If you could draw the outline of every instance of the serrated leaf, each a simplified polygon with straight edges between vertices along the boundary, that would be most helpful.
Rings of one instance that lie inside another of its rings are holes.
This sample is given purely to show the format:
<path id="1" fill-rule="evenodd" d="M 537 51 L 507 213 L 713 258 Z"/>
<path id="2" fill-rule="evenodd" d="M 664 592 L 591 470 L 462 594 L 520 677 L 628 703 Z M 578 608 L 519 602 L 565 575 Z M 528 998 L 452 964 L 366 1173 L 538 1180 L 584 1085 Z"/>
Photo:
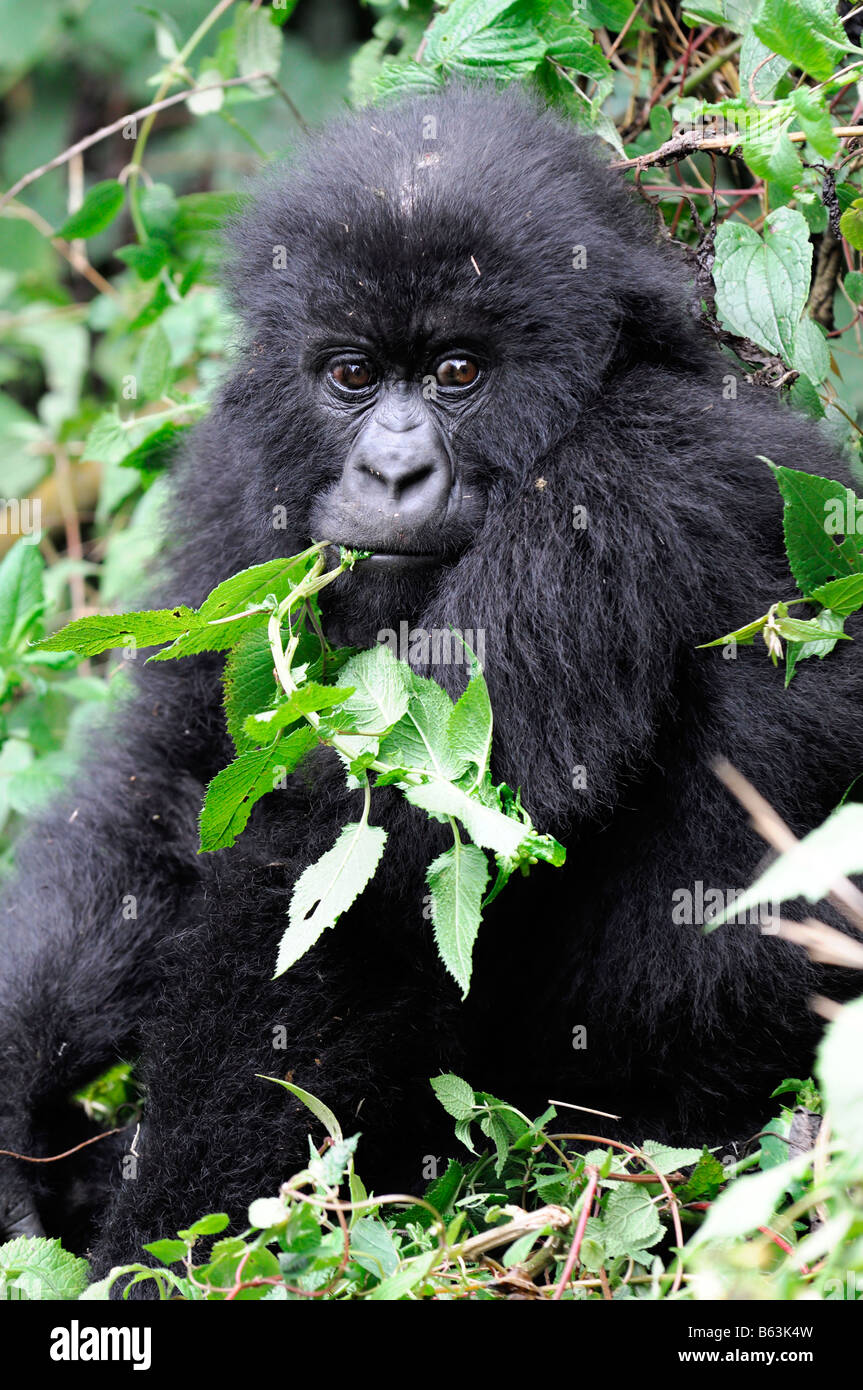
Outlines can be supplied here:
<path id="1" fill-rule="evenodd" d="M 794 1159 L 753 1175 L 745 1174 L 729 1185 L 711 1206 L 704 1222 L 691 1239 L 689 1249 L 699 1246 L 710 1240 L 736 1240 L 768 1222 L 790 1183 L 803 1176 L 811 1164 L 812 1154 L 804 1154 Z"/>
<path id="2" fill-rule="evenodd" d="M 800 87 L 791 92 L 789 99 L 795 110 L 801 129 L 806 133 L 808 141 L 819 154 L 826 159 L 831 160 L 838 150 L 840 140 L 834 135 L 832 118 L 824 98 L 805 87 Z"/>
<path id="3" fill-rule="evenodd" d="M 507 858 L 514 858 L 529 829 L 524 824 L 486 806 L 481 801 L 449 782 L 436 781 L 408 788 L 404 793 L 407 800 L 434 818 L 444 822 L 450 815 L 459 819 L 476 845 L 493 850 L 497 854 Z"/>
<path id="4" fill-rule="evenodd" d="M 701 1149 L 674 1148 L 651 1140 L 646 1140 L 642 1145 L 642 1152 L 650 1158 L 654 1167 L 661 1173 L 666 1175 L 680 1169 L 697 1163 L 703 1154 Z"/>
<path id="5" fill-rule="evenodd" d="M 863 1054 L 863 998 L 859 998 L 844 1006 L 830 1025 L 819 1047 L 817 1069 L 833 1129 L 852 1154 L 863 1152 L 863 1086 L 861 1080 L 860 1059 Z"/>
<path id="6" fill-rule="evenodd" d="M 161 1239 L 144 1245 L 143 1249 L 154 1256 L 161 1263 L 167 1265 L 183 1260 L 187 1252 L 187 1246 L 183 1240 L 167 1239 Z"/>
<path id="7" fill-rule="evenodd" d="M 407 709 L 380 745 L 380 760 L 388 765 L 432 772 L 449 780 L 457 779 L 466 769 L 467 765 L 452 748 L 448 733 L 449 724 L 454 708 L 451 697 L 433 680 L 416 676 L 408 667 L 402 672 L 409 691 Z"/>
<path id="8" fill-rule="evenodd" d="M 109 226 L 119 212 L 123 204 L 125 195 L 124 187 L 116 180 L 105 180 L 94 185 L 88 192 L 80 208 L 68 217 L 55 234 L 68 241 L 76 239 L 85 239 L 95 235 Z"/>
<path id="9" fill-rule="evenodd" d="M 430 1083 L 437 1099 L 446 1112 L 458 1121 L 471 1121 L 477 1110 L 473 1088 L 466 1082 L 454 1074 L 443 1074 L 431 1079 Z"/>
<path id="10" fill-rule="evenodd" d="M 167 263 L 169 252 L 168 242 L 160 238 L 152 238 L 141 244 L 134 243 L 116 250 L 114 254 L 134 271 L 142 281 L 152 280 Z"/>
<path id="11" fill-rule="evenodd" d="M 607 1197 L 602 1223 L 604 1244 L 609 1253 L 616 1254 L 636 1248 L 648 1248 L 661 1238 L 663 1231 L 655 1201 L 643 1187 L 626 1184 L 615 1185 Z"/>
<path id="12" fill-rule="evenodd" d="M 245 9 L 234 24 L 236 60 L 239 76 L 247 76 L 261 71 L 277 78 L 280 69 L 282 53 L 282 38 L 279 29 L 270 22 L 270 14 L 268 9 Z M 272 89 L 266 80 L 262 79 L 252 84 L 252 90 L 267 96 Z"/>
<path id="13" fill-rule="evenodd" d="M 789 138 L 790 117 L 783 119 L 781 112 L 771 112 L 768 117 L 759 116 L 751 121 L 752 133 L 743 141 L 742 150 L 744 158 L 754 173 L 765 179 L 773 186 L 774 198 L 790 199 L 795 184 L 803 178 L 803 164 L 795 145 Z"/>
<path id="14" fill-rule="evenodd" d="M 754 22 L 754 32 L 771 51 L 782 56 L 820 81 L 830 77 L 842 55 L 847 51 L 848 41 L 833 0 L 765 0 Z"/>
<path id="15" fill-rule="evenodd" d="M 290 924 L 281 941 L 275 975 L 280 975 L 298 960 L 314 943 L 325 929 L 334 926 L 341 914 L 347 910 L 374 875 L 387 841 L 387 833 L 383 828 L 362 822 L 345 825 L 333 847 L 314 863 L 306 868 L 294 886 L 289 909 Z"/>
<path id="16" fill-rule="evenodd" d="M 777 466 L 771 463 L 771 468 L 784 501 L 783 526 L 786 550 L 792 574 L 803 593 L 808 593 L 830 579 L 863 572 L 863 535 L 849 534 L 838 544 L 833 536 L 845 533 L 845 516 L 857 517 L 857 500 L 851 489 L 835 481 L 812 474 Z M 831 530 L 836 517 L 841 518 L 841 529 Z"/>
<path id="17" fill-rule="evenodd" d="M 273 746 L 245 751 L 212 779 L 207 788 L 200 820 L 200 847 L 202 852 L 210 852 L 233 845 L 237 837 L 245 827 L 252 809 L 258 800 L 275 789 L 276 782 L 294 770 L 305 756 L 319 743 L 312 728 L 303 727 L 282 738 Z"/>
<path id="18" fill-rule="evenodd" d="M 386 645 L 378 645 L 349 659 L 340 672 L 340 683 L 354 688 L 354 694 L 345 702 L 344 709 L 350 716 L 358 733 L 382 733 L 394 726 L 408 708 L 409 693 L 408 686 L 410 668 L 396 659 Z"/>
<path id="19" fill-rule="evenodd" d="M 834 649 L 837 641 L 843 634 L 844 617 L 831 612 L 830 608 L 825 608 L 818 616 L 818 624 L 821 629 L 836 634 L 827 638 L 797 642 L 789 642 L 786 653 L 786 674 L 785 683 L 786 689 L 793 678 L 796 668 L 800 661 L 815 657 L 822 659 Z"/>
<path id="20" fill-rule="evenodd" d="M 309 713 L 321 712 L 342 704 L 354 692 L 351 686 L 339 687 L 324 686 L 312 681 L 308 681 L 287 698 L 279 703 L 275 709 L 254 714 L 245 720 L 244 731 L 249 740 L 270 742 L 277 732 Z"/>
<path id="21" fill-rule="evenodd" d="M 54 635 L 44 639 L 37 644 L 37 650 L 54 651 L 75 651 L 82 657 L 93 656 L 112 648 L 124 646 L 131 639 L 140 647 L 146 647 L 170 641 L 193 628 L 198 620 L 195 612 L 183 605 L 172 609 L 152 610 L 116 615 L 92 615 L 71 622 Z"/>
<path id="22" fill-rule="evenodd" d="M 832 612 L 836 616 L 845 618 L 863 606 L 863 572 L 828 582 L 812 591 L 810 598 Z M 818 622 L 823 622 L 824 614 L 819 614 Z"/>
<path id="23" fill-rule="evenodd" d="M 251 739 L 243 729 L 248 716 L 264 709 L 274 698 L 278 687 L 275 679 L 272 654 L 265 624 L 262 624 L 243 635 L 229 653 L 223 675 L 223 700 L 228 731 L 238 752 L 242 752 L 261 741 Z"/>
<path id="24" fill-rule="evenodd" d="M 489 766 L 493 726 L 492 710 L 487 685 L 479 663 L 472 658 L 469 683 L 452 710 L 447 731 L 447 742 L 454 753 L 466 763 L 472 763 L 476 766 L 479 780 L 483 778 Z"/>
<path id="25" fill-rule="evenodd" d="M 859 251 L 863 250 L 863 198 L 856 198 L 852 203 L 842 214 L 840 218 L 840 232 L 852 248 Z"/>
<path id="26" fill-rule="evenodd" d="M 472 951 L 481 920 L 481 903 L 490 876 L 487 858 L 483 851 L 475 845 L 457 841 L 455 845 L 435 859 L 427 870 L 427 880 L 431 895 L 431 908 L 435 939 L 442 961 L 462 990 L 462 997 L 466 996 L 470 984 Z"/>
<path id="27" fill-rule="evenodd" d="M 33 1237 L 19 1237 L 0 1245 L 0 1279 L 30 1300 L 47 1301 L 75 1300 L 83 1291 L 89 1278 L 89 1267 L 86 1261 L 64 1250 L 59 1240 Z"/>

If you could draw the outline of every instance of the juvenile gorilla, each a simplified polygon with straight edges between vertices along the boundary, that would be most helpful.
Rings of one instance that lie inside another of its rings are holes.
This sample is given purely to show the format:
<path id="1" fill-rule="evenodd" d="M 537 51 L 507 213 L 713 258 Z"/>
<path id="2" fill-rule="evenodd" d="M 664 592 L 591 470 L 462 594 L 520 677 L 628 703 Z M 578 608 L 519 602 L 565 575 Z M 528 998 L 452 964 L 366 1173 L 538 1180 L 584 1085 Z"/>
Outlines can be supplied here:
<path id="1" fill-rule="evenodd" d="M 684 265 L 658 238 L 648 214 L 574 131 L 516 94 L 458 91 L 352 117 L 311 141 L 298 169 L 272 178 L 235 233 L 229 279 L 247 342 L 177 473 L 164 595 L 193 604 L 231 572 L 323 539 L 369 548 L 376 557 L 327 591 L 328 632 L 361 646 L 398 627 L 481 632 L 496 722 L 494 778 L 520 788 L 536 825 L 567 842 L 567 866 L 513 881 L 486 916 L 466 1003 L 436 957 L 422 879 L 438 832 L 392 790 L 375 795 L 390 841 L 376 879 L 347 915 L 284 977 L 271 979 L 292 884 L 356 809 L 338 760 L 328 752 L 259 804 L 236 848 L 198 857 L 196 823 L 206 781 L 230 760 L 215 657 L 138 667 L 138 693 L 95 747 L 73 796 L 20 846 L 21 875 L 2 912 L 0 1147 L 27 1154 L 56 1154 L 82 1135 L 65 1098 L 118 1058 L 138 1057 L 147 1098 L 136 1179 L 123 1180 L 114 1155 L 92 1228 L 87 1206 L 101 1144 L 55 1166 L 3 1161 L 0 1217 L 8 1232 L 47 1230 L 94 1247 L 95 1269 L 141 1257 L 140 1245 L 214 1209 L 244 1221 L 246 1204 L 304 1164 L 312 1117 L 264 1075 L 289 1075 L 362 1133 L 358 1167 L 374 1188 L 420 1189 L 424 1155 L 445 1155 L 454 1142 L 427 1078 L 448 1069 L 536 1114 L 551 1096 L 621 1115 L 623 1134 L 707 1142 L 757 1130 L 770 1089 L 784 1074 L 806 1075 L 817 1030 L 807 1004 L 818 975 L 799 950 L 741 924 L 704 934 L 673 922 L 674 891 L 748 884 L 764 850 L 708 767 L 715 754 L 728 754 L 800 834 L 829 812 L 854 774 L 848 751 L 863 746 L 858 644 L 844 644 L 825 662 L 804 663 L 790 689 L 756 650 L 729 661 L 695 646 L 766 608 L 789 589 L 777 488 L 759 456 L 847 480 L 819 432 L 763 391 L 739 382 L 690 314 Z M 447 665 L 429 672 L 458 691 L 465 668 Z"/>

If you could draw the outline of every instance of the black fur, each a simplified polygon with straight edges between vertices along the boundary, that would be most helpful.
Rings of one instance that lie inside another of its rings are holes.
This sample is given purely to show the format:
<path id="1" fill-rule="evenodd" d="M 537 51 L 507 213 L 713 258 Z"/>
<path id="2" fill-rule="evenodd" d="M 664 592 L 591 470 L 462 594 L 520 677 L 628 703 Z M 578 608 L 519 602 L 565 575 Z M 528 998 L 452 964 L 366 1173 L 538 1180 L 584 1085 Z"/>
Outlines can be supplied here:
<path id="1" fill-rule="evenodd" d="M 741 650 L 735 662 L 694 647 L 756 615 L 792 589 L 782 544 L 780 496 L 760 455 L 847 481 L 845 468 L 816 428 L 743 381 L 727 400 L 728 367 L 690 315 L 683 262 L 659 242 L 646 211 L 573 130 L 519 96 L 458 91 L 352 117 L 311 142 L 299 168 L 273 176 L 235 235 L 230 283 L 248 335 L 234 370 L 177 474 L 167 595 L 193 603 L 235 569 L 308 544 L 313 500 L 338 475 L 346 450 L 301 364 L 316 333 L 363 334 L 406 354 L 441 331 L 483 339 L 494 363 L 489 395 L 456 432 L 461 478 L 483 497 L 483 518 L 466 550 L 422 591 L 396 579 L 345 587 L 331 609 L 332 627 L 366 641 L 404 619 L 425 629 L 483 629 L 496 726 L 494 776 L 520 788 L 537 827 L 566 839 L 568 865 L 511 882 L 482 925 L 467 1003 L 440 966 L 423 911 L 425 865 L 443 841 L 394 791 L 375 795 L 391 839 L 374 885 L 293 971 L 270 982 L 292 881 L 357 809 L 339 766 L 326 757 L 259 804 L 236 848 L 196 858 L 196 818 L 204 784 L 230 757 L 213 657 L 140 668 L 138 696 L 96 748 L 74 796 L 20 846 L 21 878 L 3 910 L 0 1145 L 22 1152 L 57 1152 L 67 1138 L 62 1097 L 119 1057 L 137 1055 L 149 1095 L 136 1181 L 114 1177 L 96 1228 L 95 1268 L 140 1257 L 140 1245 L 212 1210 L 226 1209 L 242 1227 L 246 1205 L 303 1164 L 313 1119 L 262 1074 L 291 1075 L 363 1135 L 358 1168 L 376 1188 L 420 1189 L 423 1156 L 453 1151 L 450 1125 L 428 1088 L 428 1077 L 448 1069 L 534 1113 L 551 1097 L 622 1114 L 625 1135 L 711 1141 L 757 1130 L 770 1090 L 784 1074 L 806 1074 L 817 1030 L 807 1005 L 817 974 L 799 951 L 750 927 L 727 926 L 709 937 L 671 922 L 674 889 L 746 886 L 764 850 L 708 767 L 714 754 L 729 755 L 801 833 L 827 814 L 857 771 L 863 735 L 858 646 L 846 643 L 824 662 L 805 662 L 788 692 L 762 652 Z M 69 1227 L 75 1207 L 56 1208 L 70 1166 L 32 1168 L 2 1160 L 6 1225 L 23 1229 L 38 1211 L 55 1230 Z M 273 529 L 272 505 L 285 505 L 292 527 Z M 272 1047 L 278 1024 L 290 1030 L 287 1052 Z M 126 894 L 137 897 L 137 921 L 121 917 Z M 587 529 L 573 528 L 573 506 L 587 506 Z M 587 1050 L 573 1049 L 575 1026 L 587 1025 Z M 287 270 L 272 269 L 276 245 L 287 247 Z M 437 139 L 423 140 L 425 116 L 437 117 Z M 586 247 L 586 269 L 573 269 L 573 247 Z"/>

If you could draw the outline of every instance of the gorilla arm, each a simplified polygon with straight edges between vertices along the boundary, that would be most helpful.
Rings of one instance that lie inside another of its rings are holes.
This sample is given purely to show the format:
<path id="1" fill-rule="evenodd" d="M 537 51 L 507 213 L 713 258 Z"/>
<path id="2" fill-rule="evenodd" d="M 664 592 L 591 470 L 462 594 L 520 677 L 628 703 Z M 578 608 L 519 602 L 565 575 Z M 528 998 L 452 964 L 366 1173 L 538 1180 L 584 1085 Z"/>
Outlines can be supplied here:
<path id="1" fill-rule="evenodd" d="M 139 678 L 140 693 L 121 710 L 122 739 L 115 722 L 95 738 L 87 756 L 87 771 L 62 805 L 35 824 L 17 848 L 17 877 L 5 894 L 0 926 L 0 1148 L 23 1153 L 63 1150 L 62 1134 L 53 1135 L 50 1113 L 70 1092 L 134 1049 L 138 1022 L 150 1005 L 156 981 L 156 946 L 173 929 L 180 904 L 197 878 L 195 824 L 203 793 L 200 781 L 205 690 L 203 662 L 185 669 L 148 667 Z M 31 1233 L 39 1227 L 29 1196 L 34 1177 L 46 1178 L 47 1170 L 0 1157 L 0 1233 Z M 176 690 L 182 684 L 185 696 L 181 715 Z"/>

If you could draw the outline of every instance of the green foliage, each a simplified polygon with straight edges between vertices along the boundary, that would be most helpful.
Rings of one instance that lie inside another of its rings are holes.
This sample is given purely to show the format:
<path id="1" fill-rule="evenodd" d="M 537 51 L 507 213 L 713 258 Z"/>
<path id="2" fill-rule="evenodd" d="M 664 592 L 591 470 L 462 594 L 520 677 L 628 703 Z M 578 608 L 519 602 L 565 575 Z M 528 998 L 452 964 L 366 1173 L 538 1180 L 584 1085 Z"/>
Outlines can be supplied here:
<path id="1" fill-rule="evenodd" d="M 493 897 L 517 868 L 526 872 L 541 859 L 557 867 L 564 862 L 564 849 L 550 837 L 537 834 L 519 799 L 505 786 L 494 787 L 489 771 L 493 720 L 487 688 L 478 662 L 472 658 L 468 686 L 456 705 L 434 681 L 419 677 L 384 645 L 358 653 L 331 650 L 321 632 L 316 595 L 364 557 L 344 550 L 336 567 L 326 571 L 323 542 L 297 556 L 253 566 L 219 584 L 196 611 L 186 607 L 79 619 L 37 645 L 36 653 L 76 652 L 90 656 L 116 646 L 167 644 L 149 660 L 177 659 L 198 652 L 227 650 L 224 706 L 238 756 L 208 784 L 200 821 L 200 851 L 211 852 L 232 846 L 260 798 L 278 789 L 320 743 L 331 746 L 343 761 L 349 786 L 364 790 L 363 812 L 297 879 L 291 896 L 288 927 L 279 946 L 276 975 L 288 969 L 346 912 L 374 875 L 386 845 L 386 831 L 369 823 L 372 773 L 380 784 L 398 786 L 408 802 L 450 827 L 454 844 L 430 865 L 428 875 L 435 939 L 443 962 L 466 995 L 470 982 L 472 949 L 480 921 L 489 872 L 485 849 L 493 851 L 499 869 Z M 455 821 L 462 825 L 474 843 L 463 844 Z"/>
<path id="2" fill-rule="evenodd" d="M 834 649 L 838 641 L 852 640 L 844 630 L 845 620 L 863 608 L 863 503 L 849 487 L 817 475 L 779 467 L 766 460 L 773 473 L 784 501 L 783 527 L 789 567 L 804 596 L 776 603 L 762 617 L 702 646 L 734 648 L 740 645 L 751 645 L 760 635 L 775 666 L 784 654 L 787 687 L 801 661 L 814 656 L 822 658 Z M 816 617 L 801 620 L 789 616 L 789 607 L 803 603 L 816 608 Z"/>
<path id="3" fill-rule="evenodd" d="M 282 1183 L 277 1196 L 259 1196 L 228 1235 L 229 1214 L 207 1213 L 182 1230 L 144 1245 L 151 1262 L 116 1267 L 101 1281 L 89 1284 L 87 1263 L 64 1252 L 56 1240 L 17 1239 L 0 1247 L 0 1285 L 7 1297 L 106 1300 L 114 1284 L 125 1291 L 147 1281 L 159 1297 L 209 1301 L 308 1299 L 394 1301 L 507 1298 L 513 1288 L 537 1298 L 613 1299 L 856 1299 L 863 1268 L 863 1221 L 856 1196 L 863 1178 L 863 1086 L 857 1061 L 863 1041 L 863 1000 L 858 1000 L 830 1024 L 819 1052 L 818 1073 L 831 1123 L 819 1136 L 819 1156 L 791 1151 L 798 1116 L 816 1122 L 823 1104 L 812 1080 L 788 1079 L 777 1091 L 792 1094 L 792 1103 L 764 1125 L 759 1144 L 735 1162 L 722 1163 L 714 1152 L 645 1141 L 640 1147 L 561 1134 L 554 1105 L 534 1119 L 450 1073 L 431 1080 L 437 1098 L 455 1122 L 455 1142 L 468 1151 L 466 1160 L 451 1159 L 417 1199 L 368 1196 L 354 1165 L 359 1136 L 344 1137 L 337 1117 L 317 1098 L 291 1083 L 272 1078 L 308 1107 L 327 1135 L 319 1149 L 310 1141 L 308 1165 Z M 574 1236 L 586 1200 L 591 1203 L 582 1237 Z M 576 1259 L 560 1287 L 576 1239 Z"/>

